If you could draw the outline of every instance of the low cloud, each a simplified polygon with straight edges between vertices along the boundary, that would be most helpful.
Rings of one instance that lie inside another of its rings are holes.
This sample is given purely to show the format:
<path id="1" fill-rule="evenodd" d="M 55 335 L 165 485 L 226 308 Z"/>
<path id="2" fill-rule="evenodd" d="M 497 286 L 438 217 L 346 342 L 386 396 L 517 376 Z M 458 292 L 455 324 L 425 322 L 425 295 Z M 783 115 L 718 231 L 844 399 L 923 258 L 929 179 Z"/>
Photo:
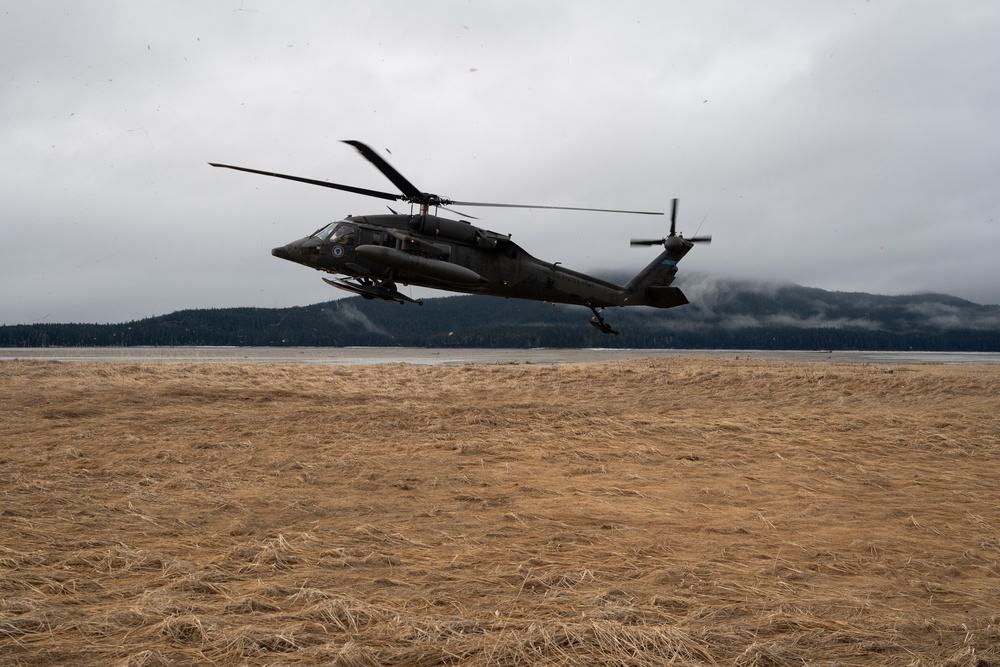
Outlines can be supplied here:
<path id="1" fill-rule="evenodd" d="M 843 328 L 877 330 L 883 328 L 879 322 L 866 318 L 830 318 L 820 315 L 803 318 L 788 314 L 770 316 L 764 319 L 764 323 L 769 326 L 782 326 L 815 329 L 826 328 L 839 329 Z"/>
<path id="2" fill-rule="evenodd" d="M 995 308 L 985 308 L 969 304 L 958 304 L 927 301 L 908 305 L 905 310 L 910 314 L 920 318 L 931 328 L 948 329 L 976 329 L 991 330 L 1000 329 L 1000 312 Z"/>

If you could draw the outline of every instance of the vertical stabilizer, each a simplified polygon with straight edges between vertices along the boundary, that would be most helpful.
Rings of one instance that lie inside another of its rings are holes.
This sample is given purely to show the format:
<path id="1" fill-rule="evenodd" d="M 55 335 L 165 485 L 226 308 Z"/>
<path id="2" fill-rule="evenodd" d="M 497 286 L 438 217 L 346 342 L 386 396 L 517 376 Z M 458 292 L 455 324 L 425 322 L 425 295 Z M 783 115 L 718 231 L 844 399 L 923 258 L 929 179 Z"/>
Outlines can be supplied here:
<path id="1" fill-rule="evenodd" d="M 632 294 L 632 303 L 664 308 L 674 307 L 688 303 L 687 299 L 679 289 L 671 286 L 677 272 L 677 264 L 693 246 L 679 237 L 672 237 L 666 240 L 664 251 L 625 285 L 625 290 Z"/>

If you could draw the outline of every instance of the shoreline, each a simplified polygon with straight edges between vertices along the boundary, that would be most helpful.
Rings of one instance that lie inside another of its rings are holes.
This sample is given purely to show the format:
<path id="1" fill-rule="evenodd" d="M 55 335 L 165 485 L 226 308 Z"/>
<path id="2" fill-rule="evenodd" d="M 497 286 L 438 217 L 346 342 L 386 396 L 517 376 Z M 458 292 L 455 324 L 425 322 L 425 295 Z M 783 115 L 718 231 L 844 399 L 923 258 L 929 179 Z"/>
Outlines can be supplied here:
<path id="1" fill-rule="evenodd" d="M 225 363 L 230 362 L 292 364 L 363 365 L 390 363 L 427 364 L 559 364 L 658 358 L 698 358 L 736 360 L 759 360 L 793 362 L 821 362 L 838 364 L 963 363 L 1000 364 L 1000 352 L 800 351 L 685 349 L 629 349 L 607 348 L 571 349 L 546 348 L 528 349 L 484 348 L 264 347 L 133 347 L 53 348 L 0 348 L 0 360 L 39 360 L 85 362 L 142 363 Z"/>

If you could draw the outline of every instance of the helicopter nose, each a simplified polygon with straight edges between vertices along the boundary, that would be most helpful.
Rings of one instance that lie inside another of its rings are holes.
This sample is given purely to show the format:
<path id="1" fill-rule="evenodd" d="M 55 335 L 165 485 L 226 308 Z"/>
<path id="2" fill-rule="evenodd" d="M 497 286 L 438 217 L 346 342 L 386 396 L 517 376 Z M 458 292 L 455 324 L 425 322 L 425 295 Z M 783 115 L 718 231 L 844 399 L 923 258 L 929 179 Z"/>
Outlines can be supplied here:
<path id="1" fill-rule="evenodd" d="M 272 249 L 272 255 L 282 259 L 298 263 L 302 263 L 306 258 L 303 249 L 303 239 L 299 239 L 283 246 Z"/>
<path id="2" fill-rule="evenodd" d="M 316 239 L 308 237 L 307 238 L 296 240 L 282 247 L 272 249 L 272 255 L 279 258 L 298 263 L 306 263 L 310 264 L 316 262 L 319 258 L 321 242 Z"/>

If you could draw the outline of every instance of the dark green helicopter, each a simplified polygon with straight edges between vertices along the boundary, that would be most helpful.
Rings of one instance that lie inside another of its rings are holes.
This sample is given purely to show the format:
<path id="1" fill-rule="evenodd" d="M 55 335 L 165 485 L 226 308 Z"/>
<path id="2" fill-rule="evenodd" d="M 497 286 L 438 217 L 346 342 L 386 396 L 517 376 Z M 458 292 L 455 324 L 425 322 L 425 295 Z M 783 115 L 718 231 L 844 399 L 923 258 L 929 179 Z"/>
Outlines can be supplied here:
<path id="1" fill-rule="evenodd" d="M 605 334 L 619 334 L 601 315 L 605 307 L 644 306 L 668 308 L 689 303 L 681 291 L 671 285 L 677 271 L 676 265 L 697 242 L 710 242 L 711 236 L 685 238 L 676 232 L 677 199 L 673 199 L 669 236 L 659 239 L 632 239 L 631 245 L 663 245 L 664 251 L 625 285 L 619 285 L 535 258 L 512 241 L 510 236 L 474 226 L 470 222 L 439 217 L 429 211 L 438 208 L 453 212 L 448 206 L 530 208 L 655 215 L 664 215 L 660 212 L 456 201 L 419 190 L 367 145 L 357 141 L 345 141 L 376 167 L 402 192 L 397 194 L 218 163 L 210 165 L 311 184 L 388 200 L 411 203 L 411 214 L 388 214 L 351 216 L 328 225 L 306 237 L 272 250 L 272 255 L 337 276 L 323 281 L 333 286 L 372 299 L 423 304 L 399 292 L 396 283 L 464 293 L 526 299 L 585 306 L 593 312 L 590 323 Z"/>

